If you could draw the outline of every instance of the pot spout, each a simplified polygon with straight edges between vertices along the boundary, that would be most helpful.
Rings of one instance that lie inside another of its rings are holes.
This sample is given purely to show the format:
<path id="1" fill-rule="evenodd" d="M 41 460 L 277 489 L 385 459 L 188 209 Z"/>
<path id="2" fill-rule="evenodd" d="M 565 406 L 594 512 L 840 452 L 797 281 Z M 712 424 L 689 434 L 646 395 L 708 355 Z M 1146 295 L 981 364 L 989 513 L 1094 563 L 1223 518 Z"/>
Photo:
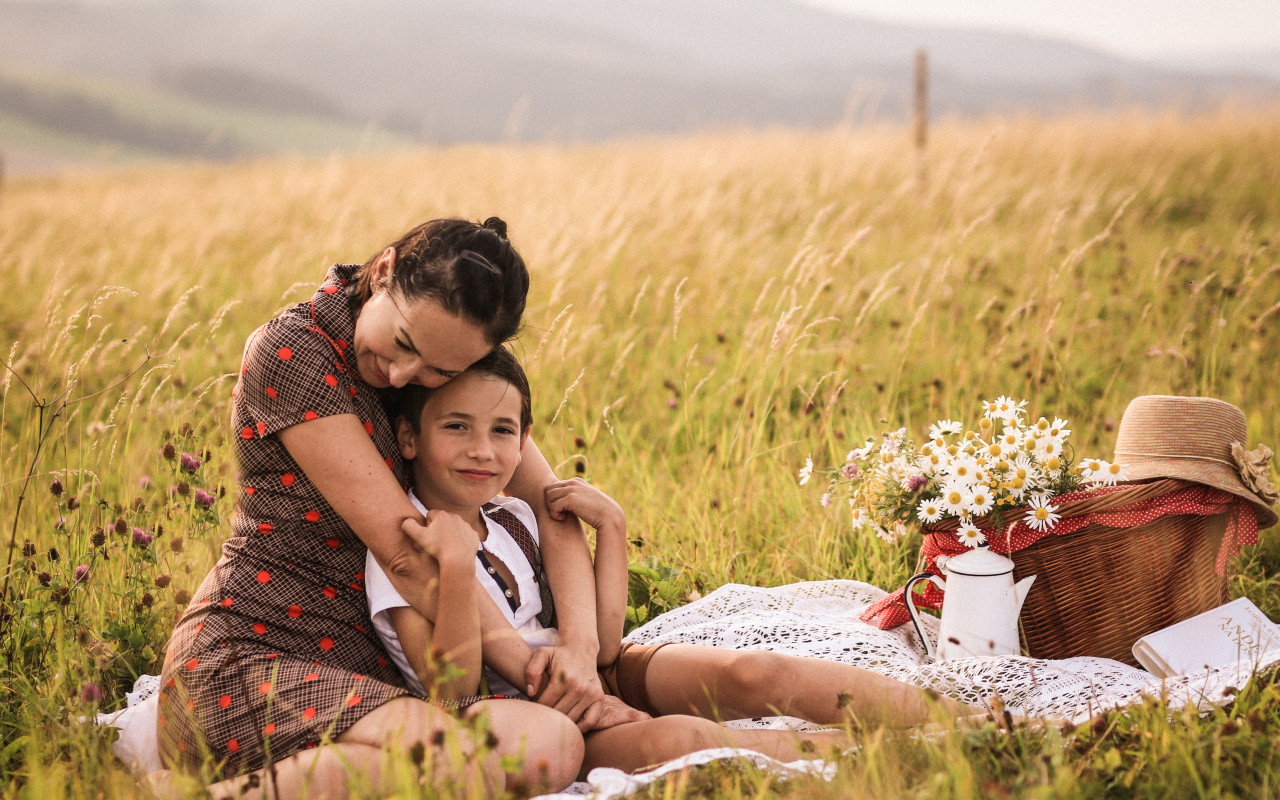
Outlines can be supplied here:
<path id="1" fill-rule="evenodd" d="M 1015 596 L 1016 600 L 1017 612 L 1019 615 L 1024 602 L 1031 586 L 1036 576 L 1032 575 L 1025 578 L 1014 585 Z"/>

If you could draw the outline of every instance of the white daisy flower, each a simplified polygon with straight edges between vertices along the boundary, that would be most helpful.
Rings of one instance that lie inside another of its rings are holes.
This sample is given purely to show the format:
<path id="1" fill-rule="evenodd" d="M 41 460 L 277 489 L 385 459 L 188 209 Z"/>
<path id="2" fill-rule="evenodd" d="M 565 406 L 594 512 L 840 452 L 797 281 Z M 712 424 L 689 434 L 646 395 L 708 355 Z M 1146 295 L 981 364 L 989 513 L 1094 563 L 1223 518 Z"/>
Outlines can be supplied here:
<path id="1" fill-rule="evenodd" d="M 887 528 L 875 523 L 869 523 L 868 526 L 878 539 L 891 543 L 897 541 L 898 537 L 896 531 L 898 527 L 901 523 L 896 524 L 893 528 Z M 905 526 L 902 531 L 905 533 Z"/>
<path id="2" fill-rule="evenodd" d="M 1020 448 L 1025 437 L 1024 433 L 1019 429 L 1015 427 L 1006 427 L 994 441 L 1001 446 L 1003 451 L 1008 454 L 1015 452 Z"/>
<path id="3" fill-rule="evenodd" d="M 874 446 L 874 439 L 868 438 L 865 442 L 863 447 L 851 450 L 846 457 L 846 462 L 852 462 L 868 455 L 872 450 Z"/>
<path id="4" fill-rule="evenodd" d="M 1117 463 L 1113 463 L 1108 466 L 1108 472 L 1111 478 L 1109 485 L 1114 485 L 1114 483 L 1129 480 L 1124 465 Z"/>
<path id="5" fill-rule="evenodd" d="M 1049 435 L 1059 439 L 1064 439 L 1073 432 L 1065 426 L 1069 424 L 1067 420 L 1055 417 L 1049 428 Z"/>
<path id="6" fill-rule="evenodd" d="M 990 419 L 999 419 L 1007 423 L 1015 423 L 1023 415 L 1027 400 L 1017 401 L 1007 396 L 1002 395 L 994 401 L 994 413 L 989 412 L 985 416 Z M 989 409 L 991 404 L 987 404 Z"/>
<path id="7" fill-rule="evenodd" d="M 970 456 L 962 454 L 954 457 L 951 462 L 941 471 L 953 480 L 965 484 L 973 484 L 976 480 L 976 474 L 979 470 L 976 460 Z"/>
<path id="8" fill-rule="evenodd" d="M 1099 459 L 1088 459 L 1083 466 L 1087 466 L 1088 472 L 1082 471 L 1082 480 L 1091 484 L 1111 486 L 1116 484 L 1117 480 L 1122 480 L 1126 477 L 1122 466 Z"/>
<path id="9" fill-rule="evenodd" d="M 811 479 L 813 471 L 814 465 L 811 457 L 807 457 L 805 463 L 804 467 L 799 470 L 799 485 L 803 486 Z"/>
<path id="10" fill-rule="evenodd" d="M 938 500 L 942 505 L 945 513 L 958 516 L 964 512 L 967 493 L 965 485 L 957 483 L 948 483 L 943 486 Z"/>
<path id="11" fill-rule="evenodd" d="M 983 532 L 967 520 L 962 520 L 956 534 L 959 542 L 971 548 L 986 544 L 986 538 Z"/>
<path id="12" fill-rule="evenodd" d="M 966 499 L 965 505 L 965 509 L 970 512 L 973 516 L 981 516 L 991 511 L 994 506 L 994 496 L 992 492 L 984 486 L 976 486 L 969 493 Z"/>
<path id="13" fill-rule="evenodd" d="M 962 431 L 963 427 L 962 423 L 951 419 L 945 419 L 937 422 L 930 426 L 929 437 L 935 440 L 945 436 L 958 434 Z"/>
<path id="14" fill-rule="evenodd" d="M 849 503 L 852 510 L 851 519 L 851 525 L 854 530 L 858 530 L 869 524 L 869 519 L 867 514 L 864 509 L 854 507 L 854 500 L 850 499 Z"/>
<path id="15" fill-rule="evenodd" d="M 938 498 L 930 498 L 921 501 L 917 508 L 916 515 L 923 523 L 928 524 L 936 522 L 943 517 L 944 511 L 941 503 Z"/>
<path id="16" fill-rule="evenodd" d="M 1008 400 L 1003 396 L 995 400 L 985 401 L 983 404 L 983 417 L 990 419 L 994 419 L 1000 417 L 1000 408 L 1002 400 Z"/>
<path id="17" fill-rule="evenodd" d="M 1043 460 L 1051 457 L 1055 457 L 1061 454 L 1063 447 L 1062 441 L 1048 436 L 1042 437 L 1033 437 L 1035 443 L 1034 454 L 1038 459 Z"/>
<path id="18" fill-rule="evenodd" d="M 1077 466 L 1083 483 L 1104 483 L 1106 479 L 1103 474 L 1107 472 L 1110 465 L 1107 461 L 1095 458 L 1087 458 L 1081 460 Z"/>
<path id="19" fill-rule="evenodd" d="M 1049 503 L 1050 497 L 1046 495 L 1035 495 L 1030 499 L 1029 504 L 1030 509 L 1024 519 L 1027 525 L 1037 530 L 1043 531 L 1052 529 L 1061 518 L 1061 515 L 1057 514 L 1058 507 Z"/>

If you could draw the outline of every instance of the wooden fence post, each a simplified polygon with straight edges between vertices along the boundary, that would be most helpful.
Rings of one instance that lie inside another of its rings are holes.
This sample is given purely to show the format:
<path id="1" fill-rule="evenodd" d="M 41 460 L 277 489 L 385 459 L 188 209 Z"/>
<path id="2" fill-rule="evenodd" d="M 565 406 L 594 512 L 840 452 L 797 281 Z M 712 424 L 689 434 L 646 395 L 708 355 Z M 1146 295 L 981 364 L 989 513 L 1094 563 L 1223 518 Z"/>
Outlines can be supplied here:
<path id="1" fill-rule="evenodd" d="M 914 133 L 917 167 L 917 182 L 918 188 L 922 193 L 926 187 L 928 175 L 927 164 L 928 110 L 928 58 L 925 49 L 918 49 L 915 56 Z"/>

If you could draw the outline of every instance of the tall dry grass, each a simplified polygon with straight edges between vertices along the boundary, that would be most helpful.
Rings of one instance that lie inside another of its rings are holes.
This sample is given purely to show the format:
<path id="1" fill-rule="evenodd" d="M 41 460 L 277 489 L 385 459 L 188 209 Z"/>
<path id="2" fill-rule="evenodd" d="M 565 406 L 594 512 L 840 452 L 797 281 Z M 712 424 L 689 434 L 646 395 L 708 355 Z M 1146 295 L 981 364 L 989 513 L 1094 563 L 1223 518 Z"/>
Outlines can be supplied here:
<path id="1" fill-rule="evenodd" d="M 896 127 L 815 132 L 766 131 L 576 146 L 465 147 L 400 154 L 108 171 L 10 181 L 0 194 L 1 356 L 13 369 L 0 380 L 0 518 L 8 547 L 10 598 L 0 760 L 11 793 L 39 797 L 128 794 L 128 775 L 110 760 L 103 735 L 78 725 L 83 685 L 96 680 L 115 701 L 133 673 L 155 669 L 179 589 L 191 590 L 212 561 L 235 492 L 226 434 L 230 393 L 246 333 L 291 303 L 306 299 L 331 262 L 362 261 L 408 227 L 434 215 L 503 216 L 534 274 L 526 329 L 517 346 L 532 373 L 538 442 L 563 474 L 583 474 L 615 495 L 629 512 L 635 558 L 680 566 L 679 590 L 845 577 L 891 586 L 909 574 L 914 545 L 862 537 L 794 477 L 806 454 L 828 463 L 890 423 L 921 431 L 936 418 L 972 419 L 978 400 L 1004 393 L 1027 398 L 1039 413 L 1070 418 L 1081 451 L 1108 454 L 1126 401 L 1143 393 L 1205 394 L 1244 408 L 1253 442 L 1280 442 L 1275 387 L 1280 309 L 1280 113 L 1223 112 L 1205 117 L 1149 116 L 996 119 L 937 125 L 930 140 L 928 184 L 920 187 L 909 132 Z M 977 734 L 925 744 L 874 739 L 831 786 L 771 787 L 763 776 L 716 771 L 670 791 L 728 796 L 789 791 L 966 797 L 1002 790 L 1069 797 L 1106 789 L 1112 750 L 1142 766 L 1135 785 L 1211 797 L 1235 778 L 1195 767 L 1204 750 L 1155 710 L 1076 745 Z M 1248 593 L 1273 617 L 1280 616 L 1275 539 L 1244 560 L 1234 591 Z M 1275 694 L 1259 689 L 1260 739 L 1244 794 L 1277 783 Z M 160 455 L 165 443 L 210 458 L 194 475 Z M 1180 727 L 1222 744 L 1224 722 L 1186 720 Z M 142 562 L 129 531 L 164 529 Z M 232 490 L 208 511 L 192 502 L 193 490 Z M 76 565 L 92 564 L 92 580 L 75 583 Z"/>

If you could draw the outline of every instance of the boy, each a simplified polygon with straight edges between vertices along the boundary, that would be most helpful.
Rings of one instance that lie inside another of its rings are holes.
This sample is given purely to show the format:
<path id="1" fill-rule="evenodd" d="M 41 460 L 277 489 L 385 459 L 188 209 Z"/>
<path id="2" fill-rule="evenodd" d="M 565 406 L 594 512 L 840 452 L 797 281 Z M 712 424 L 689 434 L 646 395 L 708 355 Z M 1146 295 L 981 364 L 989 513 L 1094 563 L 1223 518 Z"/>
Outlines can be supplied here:
<path id="1" fill-rule="evenodd" d="M 733 744 L 788 761 L 805 757 L 815 743 L 848 746 L 846 737 L 835 732 L 802 734 L 770 730 L 727 730 L 710 719 L 786 714 L 825 724 L 857 721 L 911 724 L 928 720 L 933 704 L 920 689 L 845 664 L 760 651 L 735 651 L 681 644 L 648 646 L 620 644 L 626 594 L 625 518 L 619 505 L 583 480 L 557 482 L 546 490 L 551 513 L 572 513 L 598 530 L 595 567 L 601 674 L 610 694 L 658 718 L 615 708 L 614 726 L 587 733 L 583 773 L 598 765 L 632 770 L 705 748 Z M 490 692 L 519 694 L 512 683 L 522 683 L 531 697 L 540 689 L 542 665 L 534 650 L 555 640 L 545 576 L 540 574 L 535 517 L 521 501 L 498 496 L 516 468 L 532 421 L 529 385 L 517 360 L 500 347 L 446 384 L 431 390 L 411 386 L 396 431 L 402 455 L 412 461 L 413 499 L 423 512 L 453 514 L 467 530 L 468 547 L 477 545 L 474 575 L 519 635 L 527 657 L 526 675 L 499 675 L 486 669 Z M 479 627 L 468 642 L 452 627 L 441 637 L 445 605 L 435 628 L 397 596 L 370 555 L 365 577 L 374 626 L 408 681 L 420 691 L 433 686 L 447 698 L 473 694 L 480 684 L 473 653 L 479 646 Z M 946 710 L 971 714 L 979 710 L 941 699 Z"/>

